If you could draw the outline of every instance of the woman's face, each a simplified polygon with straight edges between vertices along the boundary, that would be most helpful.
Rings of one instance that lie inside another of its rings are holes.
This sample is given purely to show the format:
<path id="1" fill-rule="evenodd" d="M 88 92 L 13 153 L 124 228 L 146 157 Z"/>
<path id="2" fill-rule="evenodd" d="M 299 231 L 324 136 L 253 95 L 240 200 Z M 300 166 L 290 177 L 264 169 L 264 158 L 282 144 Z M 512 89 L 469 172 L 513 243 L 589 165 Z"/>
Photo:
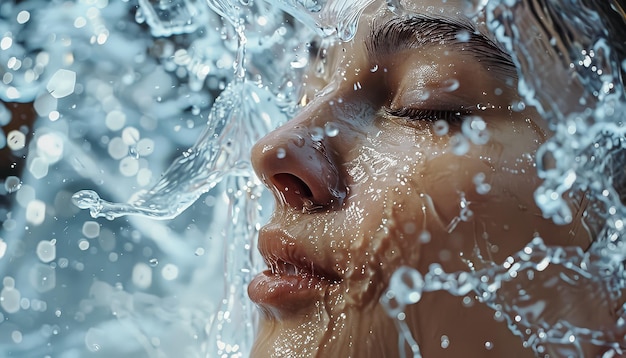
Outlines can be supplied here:
<path id="1" fill-rule="evenodd" d="M 334 74 L 326 88 L 314 94 L 314 75 L 307 80 L 310 102 L 290 121 L 258 142 L 253 150 L 253 164 L 258 175 L 276 196 L 276 209 L 269 223 L 260 231 L 259 248 L 270 269 L 256 277 L 249 287 L 250 298 L 261 307 L 262 316 L 253 355 L 259 357 L 369 357 L 397 357 L 398 332 L 378 302 L 394 271 L 403 264 L 425 272 L 431 263 L 439 263 L 448 272 L 471 269 L 492 261 L 498 263 L 525 246 L 533 237 L 540 235 L 549 244 L 587 246 L 590 238 L 574 226 L 559 226 L 543 218 L 532 197 L 539 182 L 535 167 L 535 151 L 546 140 L 545 123 L 532 109 L 520 107 L 514 68 L 486 36 L 466 25 L 458 2 L 447 0 L 444 11 L 436 0 L 414 7 L 415 18 L 396 18 L 383 8 L 369 8 L 361 20 L 355 40 L 338 44 L 328 50 L 327 65 Z M 506 327 L 506 323 L 493 320 L 493 312 L 479 304 L 463 304 L 462 298 L 440 292 L 425 294 L 421 301 L 407 310 L 407 321 L 425 356 L 461 356 L 470 351 L 483 356 L 522 356 L 531 354 Z M 442 336 L 449 338 L 450 346 L 442 348 Z"/>

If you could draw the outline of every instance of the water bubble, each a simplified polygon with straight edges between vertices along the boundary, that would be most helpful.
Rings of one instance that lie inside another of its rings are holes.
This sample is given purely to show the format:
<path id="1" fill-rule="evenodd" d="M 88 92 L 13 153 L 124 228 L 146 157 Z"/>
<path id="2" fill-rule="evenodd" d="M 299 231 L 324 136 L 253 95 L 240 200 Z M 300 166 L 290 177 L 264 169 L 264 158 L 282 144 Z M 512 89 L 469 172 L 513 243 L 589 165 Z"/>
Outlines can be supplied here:
<path id="1" fill-rule="evenodd" d="M 122 129 L 126 123 L 126 117 L 125 113 L 119 110 L 113 110 L 108 112 L 105 118 L 105 125 L 112 131 L 116 131 Z"/>
<path id="2" fill-rule="evenodd" d="M 324 139 L 324 131 L 322 128 L 318 127 L 313 127 L 311 130 L 310 135 L 312 140 L 318 142 Z"/>
<path id="3" fill-rule="evenodd" d="M 6 108 L 5 104 L 0 102 L 0 127 L 4 126 L 10 123 L 12 119 L 12 112 Z"/>
<path id="4" fill-rule="evenodd" d="M 105 331 L 94 327 L 88 329 L 85 335 L 85 344 L 87 348 L 90 352 L 98 352 L 101 350 L 102 342 L 106 340 L 109 334 Z"/>
<path id="5" fill-rule="evenodd" d="M 59 135 L 55 133 L 46 133 L 38 137 L 36 143 L 37 154 L 47 162 L 47 164 L 51 164 L 55 163 L 61 159 L 63 155 L 64 147 L 63 139 Z"/>
<path id="6" fill-rule="evenodd" d="M 339 129 L 337 125 L 335 123 L 331 122 L 327 122 L 324 127 L 326 136 L 330 137 L 334 137 L 338 135 L 339 133 Z"/>
<path id="7" fill-rule="evenodd" d="M 425 230 L 421 232 L 419 236 L 419 241 L 422 243 L 426 243 L 430 242 L 431 238 L 431 235 L 429 231 Z"/>
<path id="8" fill-rule="evenodd" d="M 82 234 L 87 238 L 92 239 L 98 237 L 100 233 L 100 224 L 94 221 L 85 221 L 83 225 L 82 230 Z"/>
<path id="9" fill-rule="evenodd" d="M 457 90 L 460 86 L 460 82 L 456 79 L 452 78 L 447 78 L 449 79 L 444 80 L 441 85 L 441 89 L 446 92 L 452 92 Z"/>
<path id="10" fill-rule="evenodd" d="M 22 182 L 20 178 L 16 176 L 8 176 L 5 180 L 4 186 L 7 193 L 11 193 L 15 192 L 21 188 L 22 184 Z"/>
<path id="11" fill-rule="evenodd" d="M 451 146 L 452 150 L 453 153 L 460 156 L 465 154 L 469 151 L 470 145 L 469 141 L 468 140 L 463 134 L 457 133 L 450 138 L 450 142 L 449 145 Z"/>
<path id="12" fill-rule="evenodd" d="M 87 250 L 90 246 L 90 243 L 86 239 L 82 239 L 78 241 L 78 245 L 79 249 L 83 251 Z"/>
<path id="13" fill-rule="evenodd" d="M 18 344 L 22 342 L 23 337 L 21 332 L 17 330 L 16 330 L 11 333 L 11 337 L 14 343 Z"/>
<path id="14" fill-rule="evenodd" d="M 460 42 L 467 42 L 470 40 L 471 36 L 471 34 L 466 30 L 461 30 L 456 33 L 455 38 Z"/>
<path id="15" fill-rule="evenodd" d="M 21 309 L 19 304 L 21 297 L 20 291 L 14 288 L 8 287 L 4 287 L 0 292 L 0 306 L 5 312 L 10 313 L 16 313 Z"/>
<path id="16" fill-rule="evenodd" d="M 197 256 L 203 256 L 205 253 L 205 249 L 201 247 L 199 247 L 194 251 L 194 255 Z"/>
<path id="17" fill-rule="evenodd" d="M 424 282 L 420 273 L 416 270 L 407 266 L 403 266 L 395 271 L 390 280 L 389 289 L 394 292 L 397 300 L 404 305 L 417 303 L 421 298 Z"/>
<path id="18" fill-rule="evenodd" d="M 178 267 L 176 265 L 172 264 L 166 264 L 163 268 L 161 273 L 164 279 L 170 281 L 170 280 L 174 280 L 178 277 L 179 271 Z"/>
<path id="19" fill-rule="evenodd" d="M 153 258 L 149 260 L 149 262 L 150 266 L 154 267 L 158 265 L 159 263 L 158 259 L 157 258 Z"/>
<path id="20" fill-rule="evenodd" d="M 0 259 L 3 258 L 6 253 L 7 247 L 6 241 L 5 243 L 0 237 Z"/>
<path id="21" fill-rule="evenodd" d="M 24 9 L 17 14 L 16 19 L 19 25 L 20 24 L 24 24 L 30 20 L 30 13 Z"/>
<path id="22" fill-rule="evenodd" d="M 449 129 L 449 125 L 447 121 L 443 120 L 438 120 L 433 123 L 433 130 L 436 135 L 441 136 L 445 135 L 448 133 Z"/>
<path id="23" fill-rule="evenodd" d="M 441 348 L 445 349 L 449 347 L 450 341 L 448 337 L 449 336 L 443 335 L 441 337 Z"/>
<path id="24" fill-rule="evenodd" d="M 53 261 L 56 257 L 56 243 L 53 241 L 43 240 L 38 243 L 36 250 L 36 253 L 38 257 L 42 262 L 47 263 Z"/>
<path id="25" fill-rule="evenodd" d="M 37 179 L 41 179 L 48 175 L 49 169 L 49 163 L 44 158 L 40 157 L 35 157 L 31 162 L 28 168 L 28 169 L 33 176 Z"/>
<path id="26" fill-rule="evenodd" d="M 146 264 L 141 262 L 137 262 L 133 268 L 132 273 L 132 281 L 134 285 L 138 288 L 142 289 L 146 289 L 150 287 L 152 283 L 152 268 Z"/>
<path id="27" fill-rule="evenodd" d="M 38 263 L 38 264 L 31 268 L 30 275 L 30 283 L 38 292 L 42 293 L 50 291 L 56 287 L 56 270 L 49 265 L 42 264 Z"/>
<path id="28" fill-rule="evenodd" d="M 10 149 L 14 151 L 19 150 L 24 148 L 26 143 L 26 136 L 22 132 L 15 130 L 13 130 L 8 133 L 7 138 L 7 144 Z"/>
<path id="29" fill-rule="evenodd" d="M 26 220 L 30 223 L 34 225 L 39 225 L 44 222 L 45 217 L 46 205 L 43 201 L 39 200 L 33 200 L 28 203 L 26 210 Z"/>
<path id="30" fill-rule="evenodd" d="M 278 148 L 276 152 L 276 155 L 278 159 L 284 159 L 286 156 L 286 150 L 283 148 Z"/>
<path id="31" fill-rule="evenodd" d="M 51 95 L 56 98 L 62 98 L 68 96 L 74 92 L 76 79 L 76 72 L 64 69 L 59 69 L 50 79 L 46 87 L 46 88 Z"/>
<path id="32" fill-rule="evenodd" d="M 472 143 L 479 145 L 485 144 L 489 141 L 490 135 L 485 122 L 481 117 L 476 116 L 472 116 L 467 118 L 463 121 L 462 127 L 462 131 L 465 136 L 470 139 Z"/>
<path id="33" fill-rule="evenodd" d="M 35 99 L 34 104 L 33 102 L 33 107 L 37 113 L 40 117 L 44 117 L 48 116 L 53 111 L 57 110 L 58 103 L 58 99 L 54 97 L 48 93 L 43 93 Z"/>

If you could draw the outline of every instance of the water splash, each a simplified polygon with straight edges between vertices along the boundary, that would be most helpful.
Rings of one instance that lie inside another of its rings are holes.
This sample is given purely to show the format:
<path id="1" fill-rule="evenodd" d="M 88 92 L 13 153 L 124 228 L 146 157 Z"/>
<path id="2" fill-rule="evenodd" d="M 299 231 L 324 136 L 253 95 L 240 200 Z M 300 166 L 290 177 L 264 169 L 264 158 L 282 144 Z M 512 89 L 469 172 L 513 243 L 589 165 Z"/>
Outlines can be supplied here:
<path id="1" fill-rule="evenodd" d="M 529 291 L 530 281 L 548 271 L 560 277 L 558 289 L 544 281 L 541 288 L 558 295 L 577 297 L 576 291 L 607 292 L 607 296 L 593 297 L 599 302 L 573 301 L 572 312 L 585 310 L 602 302 L 618 305 L 626 285 L 624 269 L 624 220 L 626 213 L 620 193 L 624 189 L 620 166 L 624 166 L 624 129 L 622 122 L 626 115 L 626 109 L 620 65 L 606 40 L 606 25 L 596 12 L 602 5 L 620 9 L 619 4 L 594 5 L 578 1 L 573 3 L 491 0 L 487 1 L 467 1 L 469 14 L 485 8 L 488 27 L 512 55 L 520 74 L 519 91 L 524 98 L 524 105 L 534 105 L 541 115 L 549 121 L 554 134 L 537 152 L 538 174 L 544 181 L 535 193 L 535 200 L 545 216 L 562 225 L 582 216 L 596 240 L 586 253 L 577 248 L 548 247 L 538 238 L 500 265 L 492 264 L 483 269 L 466 272 L 446 273 L 437 265 L 433 265 L 423 278 L 423 284 L 408 287 L 403 280 L 395 279 L 380 300 L 402 333 L 399 348 L 411 347 L 414 356 L 419 358 L 420 352 L 410 331 L 403 321 L 404 309 L 424 292 L 445 291 L 458 296 L 474 293 L 480 301 L 495 310 L 496 316 L 507 320 L 510 330 L 521 337 L 538 355 L 583 356 L 586 347 L 602 347 L 608 356 L 624 355 L 626 341 L 613 333 L 623 331 L 626 318 L 622 309 L 613 326 L 604 330 L 573 325 L 565 314 L 555 320 L 543 312 L 560 311 Z M 534 41 L 538 33 L 551 40 L 552 47 L 545 48 L 541 42 Z M 420 275 L 405 267 L 394 274 L 399 276 Z M 546 21 L 563 30 L 555 33 L 545 26 Z M 471 136 L 469 122 L 465 122 L 464 134 Z M 482 183 L 482 178 L 474 178 L 477 185 Z M 569 93 L 563 96 L 563 88 L 567 88 Z"/>
<path id="2" fill-rule="evenodd" d="M 407 306 L 418 302 L 424 292 L 445 291 L 456 296 L 465 296 L 473 292 L 479 301 L 495 310 L 496 316 L 507 320 L 510 330 L 521 337 L 538 355 L 554 350 L 582 357 L 584 344 L 608 348 L 617 354 L 625 354 L 626 340 L 615 336 L 609 331 L 594 330 L 573 325 L 566 318 L 560 317 L 555 321 L 547 321 L 543 313 L 558 308 L 548 306 L 549 302 L 533 300 L 533 292 L 529 282 L 539 280 L 544 270 L 551 276 L 557 274 L 562 279 L 557 286 L 549 280 L 541 281 L 541 286 L 534 289 L 550 291 L 545 297 L 554 295 L 567 297 L 568 292 L 573 295 L 583 287 L 587 290 L 593 288 L 602 292 L 609 286 L 612 295 L 618 295 L 619 288 L 624 286 L 624 271 L 622 266 L 609 266 L 601 259 L 576 247 L 547 247 L 538 236 L 519 252 L 509 258 L 501 265 L 491 264 L 479 270 L 446 273 L 439 264 L 432 264 L 424 277 L 415 269 L 403 266 L 392 275 L 389 288 L 381 297 L 381 303 L 401 331 L 400 349 L 408 344 L 412 348 L 414 357 L 421 357 L 419 349 L 406 323 L 404 312 Z M 575 312 L 587 309 L 590 302 L 570 302 L 569 311 Z M 622 316 L 618 323 L 622 330 L 626 317 Z M 606 297 L 599 297 L 596 305 Z"/>
<path id="3" fill-rule="evenodd" d="M 236 80 L 233 84 L 229 85 L 217 99 L 211 111 L 208 125 L 196 144 L 180 156 L 165 173 L 161 179 L 152 189 L 135 194 L 128 204 L 107 202 L 99 197 L 97 193 L 87 190 L 77 192 L 73 197 L 75 204 L 82 209 L 89 209 L 92 217 L 105 217 L 109 219 L 126 215 L 142 215 L 162 219 L 173 218 L 192 204 L 203 194 L 209 191 L 226 175 L 236 175 L 251 176 L 251 170 L 248 158 L 252 145 L 262 136 L 270 130 L 272 123 L 262 119 L 267 118 L 278 118 L 284 116 L 279 110 L 271 107 L 273 96 L 262 86 L 244 81 Z M 262 102 L 266 104 L 265 113 L 259 113 L 255 106 Z"/>

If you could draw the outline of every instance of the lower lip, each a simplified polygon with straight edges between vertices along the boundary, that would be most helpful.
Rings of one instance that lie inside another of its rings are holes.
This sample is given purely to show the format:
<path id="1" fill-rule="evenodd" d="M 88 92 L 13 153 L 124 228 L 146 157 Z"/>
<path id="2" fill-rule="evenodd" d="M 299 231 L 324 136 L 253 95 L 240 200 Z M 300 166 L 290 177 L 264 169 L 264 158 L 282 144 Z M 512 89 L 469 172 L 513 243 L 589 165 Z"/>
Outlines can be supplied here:
<path id="1" fill-rule="evenodd" d="M 280 310 L 289 311 L 295 311 L 308 306 L 317 299 L 322 298 L 324 290 L 330 283 L 324 279 L 309 274 L 297 275 L 275 275 L 271 271 L 266 270 L 255 277 L 250 283 L 248 287 L 248 294 L 251 300 L 259 305 Z"/>

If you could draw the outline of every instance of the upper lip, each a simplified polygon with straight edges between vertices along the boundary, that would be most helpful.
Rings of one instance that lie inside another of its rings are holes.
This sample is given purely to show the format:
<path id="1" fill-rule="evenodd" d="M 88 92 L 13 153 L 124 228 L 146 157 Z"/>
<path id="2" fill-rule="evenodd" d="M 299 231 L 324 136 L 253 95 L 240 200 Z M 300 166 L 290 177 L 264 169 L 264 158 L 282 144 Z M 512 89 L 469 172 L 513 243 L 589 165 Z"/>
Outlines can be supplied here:
<path id="1" fill-rule="evenodd" d="M 299 244 L 297 239 L 296 239 L 283 230 L 270 229 L 264 226 L 259 233 L 259 240 L 258 244 L 259 250 L 265 262 L 273 273 L 279 275 L 309 275 L 324 279 L 332 283 L 338 283 L 342 278 L 330 267 L 326 266 L 320 261 L 315 259 L 311 253 L 307 251 L 304 245 Z"/>

